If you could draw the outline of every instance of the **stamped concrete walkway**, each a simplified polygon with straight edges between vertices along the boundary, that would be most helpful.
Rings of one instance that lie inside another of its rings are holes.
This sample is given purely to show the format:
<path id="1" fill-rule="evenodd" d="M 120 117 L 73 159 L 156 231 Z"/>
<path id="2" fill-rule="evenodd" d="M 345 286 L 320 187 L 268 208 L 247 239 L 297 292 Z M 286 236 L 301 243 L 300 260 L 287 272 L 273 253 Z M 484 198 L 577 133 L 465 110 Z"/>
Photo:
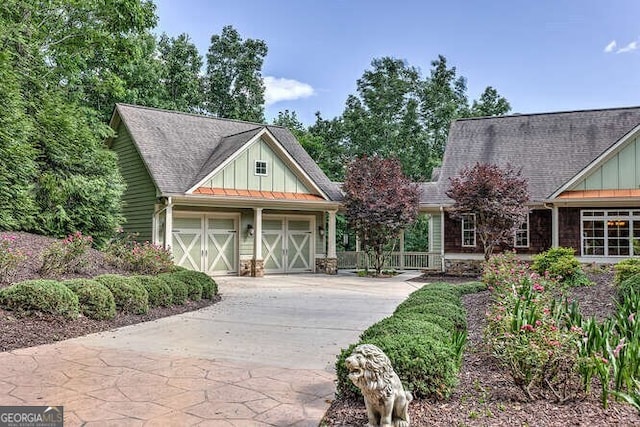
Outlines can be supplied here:
<path id="1" fill-rule="evenodd" d="M 403 281 L 410 277 L 406 273 L 393 279 L 369 280 L 347 275 L 332 276 L 314 275 L 272 276 L 260 279 L 226 277 L 217 279 L 223 299 L 220 303 L 201 310 L 54 344 L 0 353 L 0 405 L 64 405 L 65 426 L 317 426 L 334 394 L 334 361 L 340 349 L 355 341 L 362 330 L 390 313 L 417 285 Z"/>

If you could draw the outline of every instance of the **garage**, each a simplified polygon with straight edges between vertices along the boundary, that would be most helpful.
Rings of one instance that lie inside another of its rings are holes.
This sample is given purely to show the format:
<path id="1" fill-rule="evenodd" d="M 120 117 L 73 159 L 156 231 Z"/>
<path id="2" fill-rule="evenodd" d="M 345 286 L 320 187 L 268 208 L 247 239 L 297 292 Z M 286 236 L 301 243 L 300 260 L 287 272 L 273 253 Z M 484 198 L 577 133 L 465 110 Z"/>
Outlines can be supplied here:
<path id="1" fill-rule="evenodd" d="M 316 219 L 312 216 L 271 216 L 265 215 L 262 224 L 262 252 L 264 259 L 264 268 L 266 273 L 288 273 L 313 271 L 315 266 L 313 262 L 314 258 L 313 232 Z"/>
<path id="2" fill-rule="evenodd" d="M 206 272 L 211 275 L 234 274 L 238 272 L 238 231 L 239 216 L 231 214 L 225 215 L 208 215 L 177 216 L 173 219 L 172 238 L 172 248 L 175 264 L 189 269 Z"/>

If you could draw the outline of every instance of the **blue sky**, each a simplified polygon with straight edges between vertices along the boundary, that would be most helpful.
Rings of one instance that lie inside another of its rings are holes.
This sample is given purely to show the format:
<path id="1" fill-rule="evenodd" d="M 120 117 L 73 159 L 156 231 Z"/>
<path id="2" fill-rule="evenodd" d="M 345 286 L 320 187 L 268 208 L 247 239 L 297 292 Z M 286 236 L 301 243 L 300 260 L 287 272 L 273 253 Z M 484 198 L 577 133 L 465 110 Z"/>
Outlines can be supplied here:
<path id="1" fill-rule="evenodd" d="M 212 34 L 219 34 L 224 25 L 232 25 L 244 38 L 265 39 L 269 49 L 263 68 L 268 98 L 266 116 L 269 121 L 284 109 L 295 110 L 304 123 L 311 124 L 317 110 L 327 119 L 341 114 L 348 94 L 356 92 L 356 82 L 375 57 L 390 56 L 403 59 L 428 75 L 431 61 L 441 54 L 467 79 L 469 98 L 477 98 L 486 86 L 493 86 L 511 102 L 513 112 L 528 113 L 640 105 L 640 0 L 601 0 L 473 1 L 451 0 L 447 1 L 305 0 L 156 0 L 159 22 L 157 31 L 174 36 L 188 32 L 204 58 Z"/>

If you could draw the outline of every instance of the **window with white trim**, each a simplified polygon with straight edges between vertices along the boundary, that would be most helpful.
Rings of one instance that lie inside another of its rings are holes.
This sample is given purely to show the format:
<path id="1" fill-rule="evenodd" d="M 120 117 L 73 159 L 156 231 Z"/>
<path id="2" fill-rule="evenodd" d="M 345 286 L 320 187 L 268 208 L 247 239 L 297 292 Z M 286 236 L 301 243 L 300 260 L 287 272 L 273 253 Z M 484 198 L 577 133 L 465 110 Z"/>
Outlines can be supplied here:
<path id="1" fill-rule="evenodd" d="M 527 214 L 525 221 L 515 230 L 514 237 L 514 247 L 519 248 L 525 248 L 529 247 L 529 215 Z"/>
<path id="2" fill-rule="evenodd" d="M 634 242 L 640 242 L 640 211 L 622 210 L 582 210 L 581 215 L 581 249 L 582 256 L 618 256 L 627 257 L 633 255 L 640 255 L 639 251 L 634 251 Z"/>
<path id="3" fill-rule="evenodd" d="M 267 176 L 267 162 L 262 160 L 256 160 L 255 163 L 255 175 L 262 176 Z"/>
<path id="4" fill-rule="evenodd" d="M 476 229 L 475 222 L 476 218 L 475 214 L 463 214 L 462 217 L 462 247 L 476 247 Z"/>

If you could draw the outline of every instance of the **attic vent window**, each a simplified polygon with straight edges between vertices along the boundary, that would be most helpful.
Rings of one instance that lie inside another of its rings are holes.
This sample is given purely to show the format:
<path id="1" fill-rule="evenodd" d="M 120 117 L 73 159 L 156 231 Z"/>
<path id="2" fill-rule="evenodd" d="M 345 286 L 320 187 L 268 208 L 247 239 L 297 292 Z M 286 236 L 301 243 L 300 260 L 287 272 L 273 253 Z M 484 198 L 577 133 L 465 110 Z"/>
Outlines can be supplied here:
<path id="1" fill-rule="evenodd" d="M 267 176 L 267 162 L 265 161 L 260 160 L 256 160 L 255 165 L 255 175 L 262 176 Z"/>

